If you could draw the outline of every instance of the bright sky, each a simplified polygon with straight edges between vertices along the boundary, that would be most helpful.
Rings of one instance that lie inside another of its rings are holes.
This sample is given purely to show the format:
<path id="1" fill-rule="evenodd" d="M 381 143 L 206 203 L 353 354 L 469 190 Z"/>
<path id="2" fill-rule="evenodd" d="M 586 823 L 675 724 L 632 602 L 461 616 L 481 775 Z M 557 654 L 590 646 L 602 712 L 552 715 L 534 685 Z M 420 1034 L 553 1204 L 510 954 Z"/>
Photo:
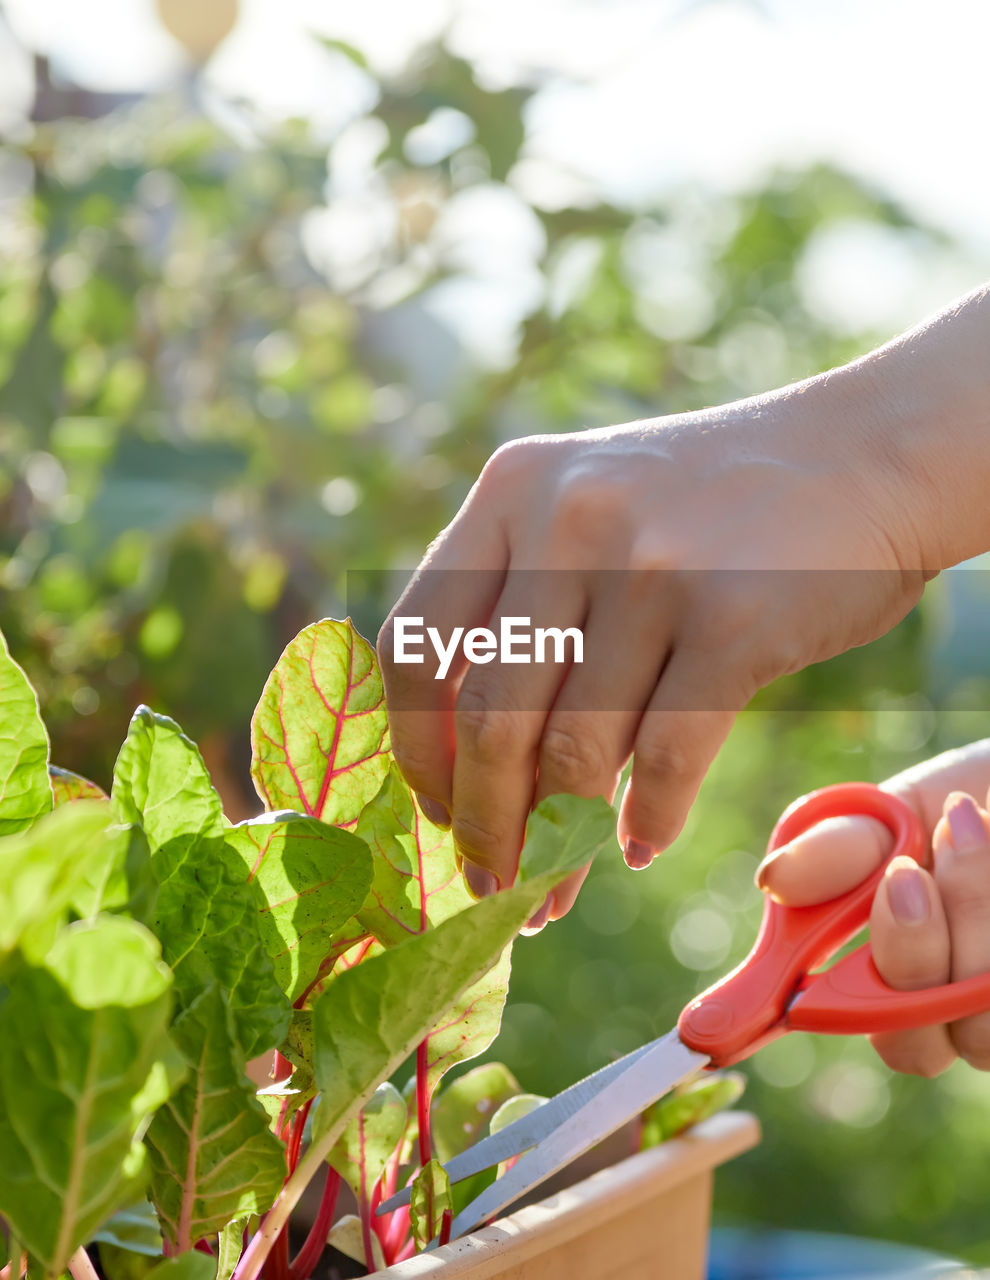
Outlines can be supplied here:
<path id="1" fill-rule="evenodd" d="M 355 42 L 381 70 L 400 67 L 417 45 L 441 32 L 496 85 L 540 72 L 554 73 L 531 107 L 529 151 L 585 176 L 615 199 L 635 205 L 686 179 L 728 190 L 746 184 L 775 163 L 831 159 L 880 184 L 922 216 L 955 230 L 990 265 L 990 165 L 987 161 L 986 51 L 990 46 L 990 5 L 981 0 L 798 0 L 414 0 L 367 0 L 346 4 L 325 0 L 241 0 L 241 21 L 207 68 L 210 85 L 221 97 L 247 97 L 272 116 L 308 115 L 330 135 L 369 102 L 360 74 L 342 73 L 307 34 L 314 31 Z M 151 0 L 0 0 L 18 39 L 47 53 L 70 78 L 93 88 L 141 91 L 165 86 L 182 72 L 180 51 L 158 24 Z M 907 322 L 977 282 L 950 268 L 934 276 L 910 261 L 910 254 L 847 227 L 822 247 L 816 276 L 839 310 L 861 308 L 879 326 Z M 0 27 L 0 124 L 22 111 L 31 91 L 23 57 Z"/>

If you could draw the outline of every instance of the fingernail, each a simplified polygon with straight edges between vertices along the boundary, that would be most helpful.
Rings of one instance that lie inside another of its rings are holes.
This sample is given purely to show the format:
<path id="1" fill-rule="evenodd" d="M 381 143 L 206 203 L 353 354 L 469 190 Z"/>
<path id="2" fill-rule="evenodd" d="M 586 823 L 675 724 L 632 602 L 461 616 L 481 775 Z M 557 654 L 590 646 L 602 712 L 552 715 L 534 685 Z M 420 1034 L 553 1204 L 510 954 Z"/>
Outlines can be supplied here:
<path id="1" fill-rule="evenodd" d="M 893 868 L 886 876 L 888 897 L 892 912 L 897 922 L 901 924 L 910 925 L 922 923 L 929 918 L 931 909 L 927 889 L 918 866 L 905 864 Z"/>
<path id="2" fill-rule="evenodd" d="M 629 837 L 625 843 L 624 854 L 625 863 L 629 868 L 639 870 L 648 868 L 658 852 L 651 845 Z"/>
<path id="3" fill-rule="evenodd" d="M 498 890 L 498 882 L 493 873 L 470 862 L 464 861 L 462 868 L 464 879 L 469 892 L 478 900 L 490 896 Z"/>
<path id="4" fill-rule="evenodd" d="M 553 896 L 551 892 L 546 898 L 541 906 L 527 922 L 525 927 L 527 931 L 537 931 L 543 928 L 549 920 L 550 914 L 553 907 Z"/>
<path id="5" fill-rule="evenodd" d="M 947 813 L 951 842 L 957 852 L 964 853 L 984 848 L 988 842 L 987 830 L 975 801 L 969 795 L 960 795 L 952 801 Z"/>
<path id="6" fill-rule="evenodd" d="M 769 871 L 789 846 L 784 845 L 765 857 L 756 870 L 755 879 L 756 886 L 762 891 L 768 892 Z"/>
<path id="7" fill-rule="evenodd" d="M 417 793 L 417 800 L 422 811 L 428 820 L 435 825 L 444 828 L 451 826 L 450 815 L 446 807 L 441 803 L 427 796 Z"/>

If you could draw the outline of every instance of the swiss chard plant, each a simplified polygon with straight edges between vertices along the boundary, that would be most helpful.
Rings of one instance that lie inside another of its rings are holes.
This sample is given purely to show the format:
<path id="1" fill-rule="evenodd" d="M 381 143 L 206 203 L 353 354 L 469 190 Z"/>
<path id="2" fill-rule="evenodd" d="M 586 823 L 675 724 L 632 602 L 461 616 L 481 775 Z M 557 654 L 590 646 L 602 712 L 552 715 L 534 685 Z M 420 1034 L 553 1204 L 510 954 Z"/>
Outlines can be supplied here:
<path id="1" fill-rule="evenodd" d="M 458 871 L 451 836 L 427 820 L 391 758 L 381 679 L 373 651 L 347 621 L 324 620 L 307 628 L 286 648 L 263 691 L 252 721 L 252 775 L 267 812 L 235 826 L 226 818 L 199 751 L 174 721 L 143 706 L 136 711 L 116 762 L 110 793 L 53 765 L 35 694 L 0 638 L 0 1209 L 7 1276 L 94 1278 L 92 1243 L 108 1280 L 255 1280 L 308 1280 L 328 1241 L 376 1270 L 425 1246 L 494 1172 L 451 1189 L 442 1164 L 483 1134 L 537 1104 L 498 1063 L 477 1067 L 440 1089 L 446 1072 L 487 1049 L 497 1033 L 507 989 L 512 941 L 553 885 L 594 856 L 615 830 L 607 802 L 554 795 L 530 817 L 516 884 L 490 899 L 473 901 Z M 290 1250 L 290 1218 L 304 1190 L 315 1180 L 320 1201 L 305 1236 Z M 389 1215 L 376 1215 L 377 1205 L 412 1180 L 412 1204 Z M 262 1057 L 273 1065 L 262 1088 L 251 1082 L 248 1065 Z M 648 1141 L 666 1136 L 659 1111 L 643 1123 Z M 354 1194 L 356 1214 L 336 1213 L 342 1183 Z M 408 1059 L 412 1076 L 401 1091 L 392 1080 Z M 700 1104 L 681 1098 L 678 1124 Z"/>

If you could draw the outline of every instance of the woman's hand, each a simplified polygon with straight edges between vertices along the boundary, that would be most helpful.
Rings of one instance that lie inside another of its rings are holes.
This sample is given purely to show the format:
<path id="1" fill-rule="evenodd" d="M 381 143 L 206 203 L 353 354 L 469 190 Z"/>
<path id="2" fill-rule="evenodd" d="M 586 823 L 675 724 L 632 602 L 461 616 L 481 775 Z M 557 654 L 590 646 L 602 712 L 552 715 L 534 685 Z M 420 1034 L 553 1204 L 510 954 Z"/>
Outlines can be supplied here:
<path id="1" fill-rule="evenodd" d="M 990 831 L 987 812 L 973 798 L 985 803 L 990 782 L 990 739 L 937 757 L 880 784 L 915 808 L 931 841 L 931 859 L 926 870 L 905 856 L 889 863 L 875 897 L 870 920 L 870 939 L 877 968 L 890 987 L 911 991 L 962 979 L 990 971 Z M 889 853 L 893 839 L 884 824 L 862 816 L 824 821 L 766 859 L 757 873 L 757 883 L 777 900 L 796 907 L 834 898 L 864 880 Z M 896 1071 L 927 1076 L 939 1075 L 959 1056 L 980 1070 L 990 1070 L 990 1016 L 989 1012 L 945 1025 L 872 1036 L 871 1041 L 886 1064 Z"/>
<path id="2" fill-rule="evenodd" d="M 928 575 L 990 546 L 990 515 L 985 501 L 990 293 L 982 291 L 861 361 L 751 400 L 692 414 L 567 435 L 534 437 L 507 444 L 492 457 L 456 517 L 435 542 L 378 637 L 397 763 L 435 821 L 450 820 L 469 886 L 479 897 L 513 881 L 529 809 L 549 793 L 611 796 L 630 753 L 635 761 L 619 815 L 618 834 L 628 865 L 642 868 L 674 838 L 737 712 L 768 682 L 885 634 L 917 602 Z M 395 617 L 418 618 L 446 642 L 457 627 L 497 629 L 502 618 L 529 618 L 534 627 L 581 628 L 585 651 L 581 665 L 455 662 L 441 680 L 428 663 L 405 666 L 395 660 Z M 580 873 L 556 889 L 532 924 L 564 915 L 577 895 Z"/>

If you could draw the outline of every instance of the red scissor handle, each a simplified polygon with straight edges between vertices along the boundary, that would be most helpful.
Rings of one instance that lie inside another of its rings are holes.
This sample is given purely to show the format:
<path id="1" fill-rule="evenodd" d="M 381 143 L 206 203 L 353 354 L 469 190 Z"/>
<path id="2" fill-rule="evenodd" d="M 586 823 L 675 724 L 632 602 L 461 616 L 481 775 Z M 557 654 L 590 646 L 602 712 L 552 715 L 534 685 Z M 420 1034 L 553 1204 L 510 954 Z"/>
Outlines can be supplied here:
<path id="1" fill-rule="evenodd" d="M 883 822 L 896 838 L 891 854 L 867 880 L 843 896 L 815 906 L 790 909 L 767 898 L 759 935 L 749 955 L 735 970 L 690 1003 L 677 1023 L 681 1041 L 689 1048 L 707 1054 L 716 1066 L 725 1066 L 749 1056 L 767 1042 L 791 1029 L 853 1035 L 942 1023 L 990 1009 L 990 974 L 920 991 L 900 992 L 886 986 L 875 967 L 868 942 L 822 973 L 810 972 L 825 963 L 868 921 L 874 895 L 886 865 L 894 856 L 906 854 L 921 862 L 928 845 L 918 817 L 904 802 L 868 783 L 849 783 L 823 788 L 797 800 L 784 812 L 771 834 L 768 851 L 776 850 L 819 822 L 835 816 L 865 815 Z"/>

